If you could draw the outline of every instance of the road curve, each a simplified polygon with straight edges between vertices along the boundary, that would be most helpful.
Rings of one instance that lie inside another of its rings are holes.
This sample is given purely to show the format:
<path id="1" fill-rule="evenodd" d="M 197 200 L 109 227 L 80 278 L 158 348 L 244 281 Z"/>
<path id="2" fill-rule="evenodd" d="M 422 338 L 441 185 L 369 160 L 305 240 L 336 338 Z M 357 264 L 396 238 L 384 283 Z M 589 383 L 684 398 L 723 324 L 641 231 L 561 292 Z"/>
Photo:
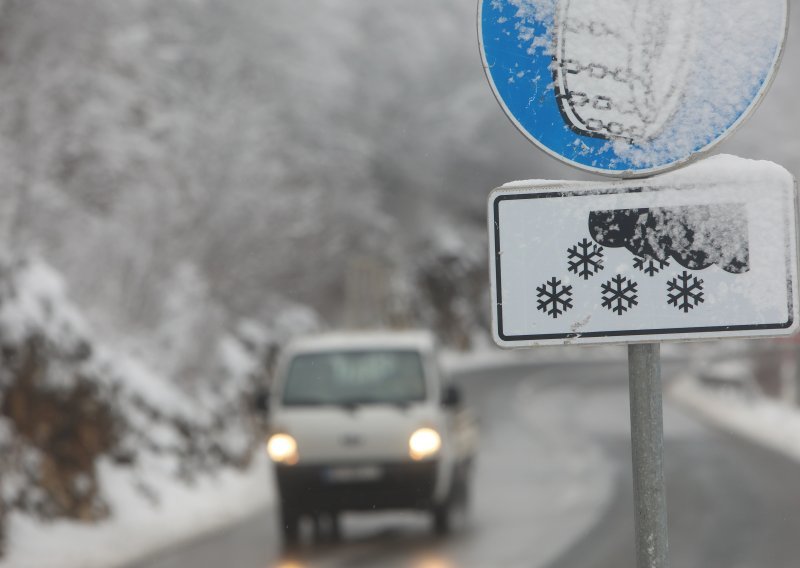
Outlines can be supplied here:
<path id="1" fill-rule="evenodd" d="M 631 477 L 626 368 L 621 362 L 604 364 L 570 364 L 512 368 L 466 373 L 459 377 L 482 424 L 482 452 L 472 515 L 453 536 L 442 541 L 431 536 L 427 519 L 416 515 L 389 514 L 346 519 L 344 540 L 305 546 L 291 558 L 281 555 L 273 511 L 267 511 L 236 526 L 166 552 L 129 568 L 409 567 L 420 568 L 471 567 L 634 568 Z M 700 568 L 796 568 L 800 559 L 800 466 L 788 459 L 708 426 L 667 402 L 665 409 L 666 461 L 672 566 Z M 564 495 L 548 495 L 548 485 L 568 488 Z M 679 371 L 678 365 L 665 366 L 665 377 Z"/>
<path id="2" fill-rule="evenodd" d="M 665 466 L 669 515 L 670 559 L 672 567 L 733 568 L 796 568 L 800 563 L 800 466 L 791 459 L 712 427 L 700 426 L 689 435 L 668 435 L 665 444 Z M 630 468 L 619 468 L 615 498 L 600 522 L 565 554 L 546 568 L 635 568 L 632 479 Z M 630 460 L 630 442 L 626 439 L 607 437 L 602 443 L 617 464 Z"/>

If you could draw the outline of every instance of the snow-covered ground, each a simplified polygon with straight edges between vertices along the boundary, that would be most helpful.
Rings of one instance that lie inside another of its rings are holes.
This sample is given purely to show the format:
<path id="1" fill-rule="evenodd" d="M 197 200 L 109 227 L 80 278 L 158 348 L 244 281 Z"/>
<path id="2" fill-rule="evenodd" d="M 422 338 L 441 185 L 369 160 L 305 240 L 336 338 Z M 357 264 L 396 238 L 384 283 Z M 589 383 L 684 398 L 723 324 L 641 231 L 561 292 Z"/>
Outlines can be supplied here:
<path id="1" fill-rule="evenodd" d="M 734 433 L 800 461 L 800 409 L 785 402 L 769 398 L 753 392 L 746 383 L 734 388 L 709 387 L 696 377 L 687 375 L 674 382 L 669 390 L 669 396 L 686 407 L 694 411 L 713 423 Z M 715 367 L 726 376 L 719 377 L 723 380 L 740 380 L 743 370 L 740 366 L 728 365 L 724 367 Z"/>
<path id="2" fill-rule="evenodd" d="M 624 348 L 617 346 L 609 346 L 585 348 L 574 347 L 544 348 L 517 350 L 502 350 L 495 347 L 488 346 L 466 353 L 447 351 L 442 355 L 442 365 L 450 372 L 460 372 L 470 370 L 478 370 L 490 368 L 555 363 L 570 361 L 616 361 L 623 360 L 625 356 Z"/>
<path id="3" fill-rule="evenodd" d="M 158 549 L 247 517 L 271 502 L 273 485 L 267 459 L 256 440 L 258 430 L 247 411 L 249 376 L 257 364 L 242 345 L 227 335 L 220 348 L 220 365 L 213 391 L 189 395 L 138 359 L 117 350 L 90 327 L 70 299 L 60 275 L 41 260 L 0 256 L 0 344 L 4 345 L 0 373 L 0 494 L 5 556 L 0 561 L 0 568 L 106 568 L 122 565 Z"/>
<path id="4" fill-rule="evenodd" d="M 17 514 L 11 516 L 8 528 L 9 551 L 6 558 L 0 561 L 0 568 L 111 568 L 124 565 L 157 551 L 240 521 L 269 505 L 273 498 L 271 469 L 265 456 L 259 457 L 245 473 L 226 471 L 213 478 L 204 478 L 192 486 L 187 486 L 170 476 L 147 480 L 156 484 L 162 496 L 157 506 L 144 500 L 121 470 L 104 465 L 100 469 L 100 477 L 110 496 L 111 505 L 115 513 L 110 519 L 93 525 L 64 521 L 45 523 Z"/>
<path id="5" fill-rule="evenodd" d="M 482 345 L 469 352 L 445 351 L 441 357 L 443 365 L 449 372 L 457 372 L 490 368 L 526 365 L 556 364 L 567 362 L 580 362 L 584 363 L 601 362 L 618 362 L 626 360 L 627 350 L 625 346 L 617 345 L 582 346 L 539 347 L 535 349 L 501 349 L 492 345 Z M 661 355 L 663 359 L 685 359 L 689 354 L 711 344 L 664 343 L 661 347 Z"/>

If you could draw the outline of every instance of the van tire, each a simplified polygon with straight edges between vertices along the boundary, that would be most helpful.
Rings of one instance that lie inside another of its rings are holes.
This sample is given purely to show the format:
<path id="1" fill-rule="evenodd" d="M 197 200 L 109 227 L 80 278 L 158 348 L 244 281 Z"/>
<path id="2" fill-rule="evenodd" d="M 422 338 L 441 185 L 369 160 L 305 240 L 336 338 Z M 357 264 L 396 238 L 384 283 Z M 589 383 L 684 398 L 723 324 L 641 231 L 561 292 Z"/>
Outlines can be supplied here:
<path id="1" fill-rule="evenodd" d="M 336 542 L 340 541 L 342 537 L 341 520 L 341 514 L 337 511 L 332 511 L 330 514 L 330 524 L 331 538 Z"/>
<path id="2" fill-rule="evenodd" d="M 444 536 L 450 533 L 452 526 L 451 504 L 449 500 L 442 504 L 435 506 L 432 511 L 433 528 L 436 535 Z"/>
<path id="3" fill-rule="evenodd" d="M 435 533 L 442 536 L 451 533 L 453 529 L 454 515 L 456 510 L 465 515 L 469 505 L 469 464 L 463 468 L 459 468 L 454 475 L 454 480 L 448 497 L 443 503 L 434 506 L 432 510 L 433 525 Z"/>
<path id="4" fill-rule="evenodd" d="M 284 503 L 281 508 L 280 519 L 280 526 L 284 547 L 290 548 L 298 544 L 299 538 L 299 534 L 300 514 L 292 507 Z"/>

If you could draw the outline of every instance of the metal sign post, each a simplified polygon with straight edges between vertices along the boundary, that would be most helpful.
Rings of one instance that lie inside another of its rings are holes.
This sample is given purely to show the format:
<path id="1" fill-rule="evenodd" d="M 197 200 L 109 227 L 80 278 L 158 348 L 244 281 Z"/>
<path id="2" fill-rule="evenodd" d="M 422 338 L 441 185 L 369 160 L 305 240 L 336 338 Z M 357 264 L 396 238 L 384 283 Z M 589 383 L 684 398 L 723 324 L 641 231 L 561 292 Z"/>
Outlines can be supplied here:
<path id="1" fill-rule="evenodd" d="M 593 0 L 478 0 L 478 37 L 485 73 L 499 104 L 520 132 L 547 154 L 583 170 L 618 178 L 648 178 L 635 182 L 588 183 L 539 181 L 510 184 L 491 193 L 488 211 L 494 340 L 501 347 L 627 342 L 628 351 L 637 562 L 638 568 L 668 568 L 667 506 L 663 464 L 663 431 L 660 341 L 791 335 L 798 329 L 796 181 L 779 166 L 734 159 L 710 160 L 672 174 L 647 177 L 686 166 L 728 137 L 757 107 L 777 72 L 788 28 L 788 0 L 762 0 L 755 14 L 751 3 L 735 0 L 650 2 L 633 0 L 610 9 Z M 721 9 L 741 17 L 718 18 Z M 746 44 L 749 60 L 740 56 Z"/>
<path id="2" fill-rule="evenodd" d="M 645 568 L 668 568 L 668 538 L 666 492 L 663 468 L 663 428 L 660 344 L 635 344 L 628 347 L 633 475 L 637 566 Z"/>

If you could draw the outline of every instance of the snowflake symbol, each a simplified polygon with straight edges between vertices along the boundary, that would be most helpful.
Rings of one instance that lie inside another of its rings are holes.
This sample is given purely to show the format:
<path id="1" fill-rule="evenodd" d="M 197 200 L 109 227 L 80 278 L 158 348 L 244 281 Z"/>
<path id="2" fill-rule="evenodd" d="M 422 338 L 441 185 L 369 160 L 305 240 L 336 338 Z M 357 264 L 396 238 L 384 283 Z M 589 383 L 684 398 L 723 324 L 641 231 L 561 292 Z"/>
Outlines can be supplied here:
<path id="1" fill-rule="evenodd" d="M 537 288 L 538 310 L 545 312 L 550 315 L 555 319 L 573 307 L 572 302 L 572 286 L 561 286 L 561 281 L 554 277 Z"/>
<path id="2" fill-rule="evenodd" d="M 640 257 L 636 256 L 634 262 L 634 267 L 651 277 L 658 273 L 669 266 L 669 262 L 647 257 Z"/>
<path id="3" fill-rule="evenodd" d="M 593 243 L 589 239 L 585 238 L 576 245 L 568 249 L 569 271 L 583 277 L 586 281 L 591 276 L 600 272 L 604 268 L 603 263 L 603 247 Z"/>
<path id="4" fill-rule="evenodd" d="M 601 305 L 615 312 L 619 315 L 638 304 L 637 283 L 620 275 L 618 275 L 613 278 L 602 285 L 603 301 Z"/>
<path id="5" fill-rule="evenodd" d="M 689 272 L 685 271 L 668 282 L 668 304 L 673 305 L 686 313 L 704 301 L 703 285 L 704 281 L 692 276 Z"/>

